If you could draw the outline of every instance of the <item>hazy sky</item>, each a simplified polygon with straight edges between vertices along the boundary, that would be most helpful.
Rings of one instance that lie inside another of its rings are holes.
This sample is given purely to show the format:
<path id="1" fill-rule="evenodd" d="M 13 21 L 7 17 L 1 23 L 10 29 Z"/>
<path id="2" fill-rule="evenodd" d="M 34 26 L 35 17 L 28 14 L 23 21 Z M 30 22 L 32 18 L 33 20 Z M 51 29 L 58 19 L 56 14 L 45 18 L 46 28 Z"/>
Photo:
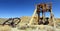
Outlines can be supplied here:
<path id="1" fill-rule="evenodd" d="M 36 4 L 38 4 L 43 2 L 47 3 L 45 2 L 52 2 L 53 6 L 52 4 L 52 9 L 55 17 L 60 18 L 60 0 L 0 0 L 0 18 L 6 18 L 15 17 L 28 16 L 32 16 L 33 13 L 35 9 Z"/>

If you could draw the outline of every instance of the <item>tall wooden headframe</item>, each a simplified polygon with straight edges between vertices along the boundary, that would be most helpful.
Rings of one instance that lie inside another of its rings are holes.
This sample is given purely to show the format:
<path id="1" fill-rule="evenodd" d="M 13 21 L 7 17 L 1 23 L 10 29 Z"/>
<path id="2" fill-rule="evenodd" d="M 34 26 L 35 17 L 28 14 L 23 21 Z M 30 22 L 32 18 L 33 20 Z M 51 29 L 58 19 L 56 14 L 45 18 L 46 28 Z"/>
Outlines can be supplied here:
<path id="1" fill-rule="evenodd" d="M 36 13 L 37 15 L 36 19 L 37 17 L 37 22 L 36 22 L 38 25 L 40 20 L 41 16 L 40 18 L 40 13 L 42 13 L 42 20 L 44 23 L 45 19 L 45 12 L 50 12 L 50 18 L 49 18 L 51 23 L 52 21 L 53 23 L 53 18 L 54 16 L 52 12 L 52 3 L 42 3 L 37 5 L 32 17 L 29 23 L 30 26 L 33 22 L 32 22 L 35 17 Z"/>
<path id="2" fill-rule="evenodd" d="M 39 21 L 41 17 L 40 18 L 40 13 L 42 13 L 42 20 L 44 23 L 45 19 L 45 12 L 50 12 L 50 18 L 51 22 L 53 18 L 52 8 L 52 4 L 51 3 L 47 4 L 45 3 L 41 3 L 43 4 L 38 4 L 37 7 L 37 9 L 38 21 L 39 22 Z M 38 24 L 39 24 L 39 23 L 38 23 Z"/>

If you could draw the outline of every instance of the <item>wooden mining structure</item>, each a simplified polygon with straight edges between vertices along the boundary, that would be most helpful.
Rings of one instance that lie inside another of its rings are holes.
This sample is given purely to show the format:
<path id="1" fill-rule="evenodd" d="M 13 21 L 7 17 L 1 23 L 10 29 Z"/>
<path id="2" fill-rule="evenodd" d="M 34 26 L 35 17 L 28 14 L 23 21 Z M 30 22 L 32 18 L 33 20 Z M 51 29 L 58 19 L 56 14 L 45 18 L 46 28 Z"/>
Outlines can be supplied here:
<path id="1" fill-rule="evenodd" d="M 52 3 L 42 3 L 37 5 L 35 10 L 30 21 L 28 25 L 33 25 L 31 24 L 38 25 L 42 25 L 40 24 L 46 25 L 50 25 L 54 26 L 55 24 L 54 16 L 52 12 Z M 50 12 L 50 17 L 45 17 L 45 12 Z M 40 16 L 41 14 L 39 13 L 42 13 L 42 17 Z M 37 20 L 34 20 L 35 19 Z M 36 22 L 33 22 L 34 21 Z"/>
<path id="2" fill-rule="evenodd" d="M 42 4 L 38 4 L 36 7 L 36 9 L 35 9 L 33 14 L 31 20 L 30 20 L 28 25 L 31 26 L 35 27 L 33 26 L 40 27 L 41 29 L 42 25 L 41 27 L 42 24 L 44 28 L 45 26 L 46 25 L 53 26 L 53 30 L 55 31 L 56 29 L 56 22 L 54 18 L 54 16 L 52 10 L 52 3 L 40 3 Z M 45 12 L 50 12 L 50 17 L 45 17 Z M 39 13 L 42 13 L 42 17 L 40 16 L 41 14 Z"/>

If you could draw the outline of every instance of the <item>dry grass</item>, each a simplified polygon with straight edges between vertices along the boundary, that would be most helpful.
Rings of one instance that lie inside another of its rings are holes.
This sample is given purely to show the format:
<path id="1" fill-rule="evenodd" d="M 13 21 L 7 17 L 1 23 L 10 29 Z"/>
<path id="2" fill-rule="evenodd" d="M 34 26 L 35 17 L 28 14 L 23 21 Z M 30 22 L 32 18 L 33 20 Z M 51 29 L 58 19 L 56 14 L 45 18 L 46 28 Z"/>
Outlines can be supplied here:
<path id="1" fill-rule="evenodd" d="M 13 28 L 7 25 L 3 26 L 0 25 L 0 31 L 55 31 L 60 31 L 60 29 L 56 28 L 55 30 L 54 29 L 52 26 L 44 25 L 31 25 L 28 27 L 29 26 L 24 26 Z"/>
<path id="2" fill-rule="evenodd" d="M 57 27 L 59 28 L 57 28 L 54 30 L 55 29 L 51 26 L 45 25 L 46 26 L 42 25 L 38 26 L 40 25 L 34 26 L 29 26 L 25 25 L 29 23 L 27 22 L 29 22 L 31 17 L 26 17 L 28 16 L 24 17 L 26 16 L 20 18 L 23 20 L 19 23 L 21 24 L 18 24 L 16 28 L 13 28 L 7 25 L 4 26 L 0 25 L 0 31 L 56 31 L 60 31 L 60 27 L 59 29 L 60 26 Z M 59 23 L 60 21 L 60 19 L 56 19 L 57 23 Z M 0 21 L 0 23 L 1 23 L 1 22 Z"/>
<path id="3" fill-rule="evenodd" d="M 4 26 L 0 25 L 0 31 L 10 31 L 11 29 L 12 28 L 7 25 Z"/>

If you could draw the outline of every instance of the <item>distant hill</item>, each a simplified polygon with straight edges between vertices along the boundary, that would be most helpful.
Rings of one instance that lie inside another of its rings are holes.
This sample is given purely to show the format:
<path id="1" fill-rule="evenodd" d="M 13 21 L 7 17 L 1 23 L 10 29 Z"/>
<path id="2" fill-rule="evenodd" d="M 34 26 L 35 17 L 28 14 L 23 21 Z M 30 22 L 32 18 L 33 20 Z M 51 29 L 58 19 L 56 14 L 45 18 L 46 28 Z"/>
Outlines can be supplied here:
<path id="1" fill-rule="evenodd" d="M 55 18 L 56 22 L 60 23 L 60 18 Z"/>
<path id="2" fill-rule="evenodd" d="M 23 24 L 21 23 L 26 24 L 27 23 L 28 24 L 31 18 L 32 17 L 26 16 L 22 16 L 21 18 L 20 16 L 21 22 L 19 23 Z M 1 24 L 8 19 L 6 18 L 0 18 L 0 24 Z M 59 24 L 60 22 L 60 18 L 55 18 L 55 19 Z"/>
<path id="3" fill-rule="evenodd" d="M 7 20 L 7 18 L 0 18 L 0 24 L 1 24 Z"/>

